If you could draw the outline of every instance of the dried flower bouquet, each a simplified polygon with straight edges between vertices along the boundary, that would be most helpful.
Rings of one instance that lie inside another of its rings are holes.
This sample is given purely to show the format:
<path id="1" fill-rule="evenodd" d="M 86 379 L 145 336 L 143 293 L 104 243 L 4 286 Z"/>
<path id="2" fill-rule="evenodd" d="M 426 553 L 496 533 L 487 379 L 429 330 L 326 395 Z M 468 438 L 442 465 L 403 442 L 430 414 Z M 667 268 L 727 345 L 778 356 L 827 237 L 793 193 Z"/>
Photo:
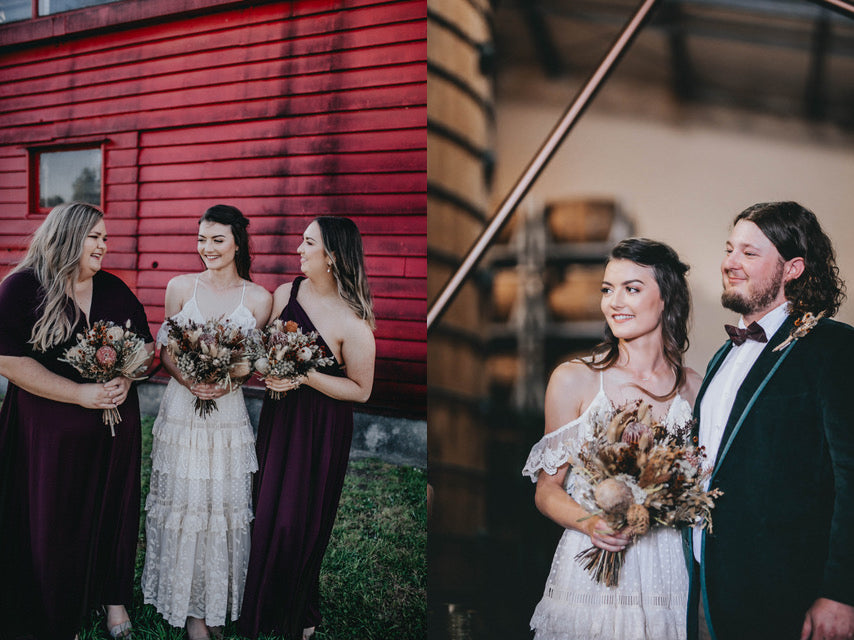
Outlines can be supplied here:
<path id="1" fill-rule="evenodd" d="M 124 328 L 111 321 L 96 321 L 86 332 L 77 334 L 78 342 L 66 350 L 60 361 L 70 363 L 84 378 L 98 382 L 106 382 L 120 376 L 135 380 L 145 379 L 142 375 L 147 365 L 149 356 L 145 348 L 144 340 L 131 330 L 131 324 L 129 319 Z M 111 435 L 115 437 L 115 425 L 121 422 L 121 416 L 117 406 L 102 410 L 103 424 L 110 425 Z"/>
<path id="2" fill-rule="evenodd" d="M 284 379 L 295 379 L 306 374 L 311 370 L 331 365 L 335 362 L 333 358 L 327 355 L 324 347 L 318 343 L 318 335 L 316 331 L 304 333 L 297 323 L 290 320 L 286 322 L 278 319 L 260 332 L 252 348 L 255 369 L 263 378 L 268 376 Z M 267 390 L 272 398 L 278 400 L 282 395 L 279 391 Z"/>
<path id="3" fill-rule="evenodd" d="M 704 450 L 693 442 L 691 434 L 694 421 L 668 427 L 653 418 L 651 406 L 638 400 L 613 412 L 594 426 L 593 438 L 581 447 L 574 469 L 586 478 L 593 489 L 593 497 L 599 510 L 592 515 L 600 515 L 611 528 L 630 536 L 643 536 L 653 526 L 699 526 L 711 528 L 711 512 L 715 501 L 722 493 L 716 489 L 705 491 L 704 486 L 707 475 L 702 469 Z M 608 586 L 617 586 L 625 551 L 611 552 L 592 546 L 575 557 L 597 582 L 603 582 Z"/>

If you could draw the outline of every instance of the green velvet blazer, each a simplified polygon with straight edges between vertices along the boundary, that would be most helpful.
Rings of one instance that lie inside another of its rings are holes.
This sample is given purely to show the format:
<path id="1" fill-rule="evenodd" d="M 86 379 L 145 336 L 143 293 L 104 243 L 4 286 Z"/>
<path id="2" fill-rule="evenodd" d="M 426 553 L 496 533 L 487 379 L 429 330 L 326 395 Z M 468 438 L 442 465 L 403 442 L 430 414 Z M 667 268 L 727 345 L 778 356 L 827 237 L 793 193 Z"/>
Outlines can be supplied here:
<path id="1" fill-rule="evenodd" d="M 709 485 L 724 491 L 713 512 L 713 532 L 704 532 L 699 580 L 693 580 L 688 616 L 689 638 L 695 637 L 697 600 L 702 598 L 712 632 L 717 640 L 798 639 L 805 613 L 816 598 L 823 597 L 854 605 L 854 327 L 823 319 L 809 334 L 774 352 L 792 331 L 794 318 L 790 317 L 770 340 L 738 390 L 721 444 Z M 708 386 L 732 346 L 729 340 L 711 359 L 695 405 L 696 417 Z M 692 554 L 690 530 L 685 534 L 686 556 Z"/>

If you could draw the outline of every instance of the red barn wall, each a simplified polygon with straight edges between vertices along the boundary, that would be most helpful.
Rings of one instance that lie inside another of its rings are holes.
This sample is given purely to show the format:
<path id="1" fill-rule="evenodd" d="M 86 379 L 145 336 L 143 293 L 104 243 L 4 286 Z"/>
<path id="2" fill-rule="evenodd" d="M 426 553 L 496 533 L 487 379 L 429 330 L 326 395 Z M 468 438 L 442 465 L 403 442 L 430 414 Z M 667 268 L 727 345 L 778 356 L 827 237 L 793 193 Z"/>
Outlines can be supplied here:
<path id="1" fill-rule="evenodd" d="M 419 417 L 426 412 L 426 2 L 315 1 L 275 2 L 248 7 L 231 3 L 208 8 L 203 14 L 180 14 L 122 28 L 93 29 L 0 48 L 0 275 L 24 255 L 28 235 L 41 221 L 27 212 L 27 148 L 36 145 L 105 139 L 103 191 L 110 240 L 106 268 L 123 276 L 144 302 L 154 331 L 163 320 L 164 287 L 172 276 L 202 268 L 194 247 L 198 216 L 210 205 L 221 202 L 236 205 L 249 217 L 254 253 L 253 278 L 270 290 L 300 274 L 295 250 L 305 227 L 316 214 L 349 215 L 362 231 L 377 320 L 376 382 L 369 409 Z M 38 31 L 39 19 L 0 28 L 0 42 Z M 70 12 L 81 21 L 87 12 L 122 6 L 117 4 Z"/>

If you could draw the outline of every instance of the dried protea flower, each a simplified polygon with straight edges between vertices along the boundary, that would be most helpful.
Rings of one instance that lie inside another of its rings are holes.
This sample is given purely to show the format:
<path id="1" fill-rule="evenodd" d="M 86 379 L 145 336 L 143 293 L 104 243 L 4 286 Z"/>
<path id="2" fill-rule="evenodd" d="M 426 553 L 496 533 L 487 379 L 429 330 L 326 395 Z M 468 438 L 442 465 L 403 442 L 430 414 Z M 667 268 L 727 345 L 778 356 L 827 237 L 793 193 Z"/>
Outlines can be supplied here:
<path id="1" fill-rule="evenodd" d="M 605 431 L 607 440 L 612 443 L 618 442 L 627 423 L 632 419 L 637 407 L 637 402 L 621 410 L 614 415 L 610 421 Z"/>
<path id="2" fill-rule="evenodd" d="M 299 325 L 294 321 L 290 320 L 285 323 L 284 328 L 285 326 L 285 331 L 290 333 L 299 331 Z"/>
<path id="3" fill-rule="evenodd" d="M 627 424 L 623 431 L 621 438 L 622 442 L 638 444 L 643 435 L 647 434 L 651 434 L 651 430 L 650 426 L 643 422 L 639 421 L 632 421 Z"/>
<path id="4" fill-rule="evenodd" d="M 95 354 L 96 359 L 99 364 L 107 367 L 111 367 L 116 363 L 117 357 L 117 352 L 113 347 L 105 345 L 98 349 Z"/>
<path id="5" fill-rule="evenodd" d="M 626 519 L 631 535 L 640 536 L 644 535 L 648 532 L 650 524 L 650 519 L 649 512 L 645 506 L 640 504 L 631 504 L 627 510 Z"/>
<path id="6" fill-rule="evenodd" d="M 613 478 L 608 478 L 599 484 L 594 491 L 594 495 L 596 502 L 606 515 L 612 518 L 622 518 L 626 513 L 629 507 L 633 502 L 631 490 L 625 483 Z"/>

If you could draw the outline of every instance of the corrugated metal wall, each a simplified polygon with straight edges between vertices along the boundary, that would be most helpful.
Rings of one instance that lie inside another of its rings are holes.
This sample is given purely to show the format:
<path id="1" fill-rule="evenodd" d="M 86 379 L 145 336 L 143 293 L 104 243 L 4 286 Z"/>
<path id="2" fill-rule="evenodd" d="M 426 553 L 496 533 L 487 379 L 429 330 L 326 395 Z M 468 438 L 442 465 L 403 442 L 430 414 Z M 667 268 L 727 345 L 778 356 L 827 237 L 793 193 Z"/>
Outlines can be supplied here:
<path id="1" fill-rule="evenodd" d="M 185 14 L 126 28 L 97 29 L 3 48 L 0 58 L 0 275 L 23 255 L 27 235 L 40 223 L 27 212 L 27 147 L 104 139 L 104 199 L 111 245 L 105 267 L 123 276 L 144 301 L 154 330 L 162 320 L 164 286 L 173 275 L 202 268 L 195 250 L 196 221 L 206 207 L 222 201 L 239 207 L 251 220 L 255 280 L 271 290 L 300 273 L 295 250 L 305 227 L 315 215 L 336 214 L 352 217 L 363 233 L 377 316 L 378 359 L 372 408 L 416 416 L 425 414 L 426 369 L 426 2 L 316 1 L 209 7 L 204 15 Z"/>

